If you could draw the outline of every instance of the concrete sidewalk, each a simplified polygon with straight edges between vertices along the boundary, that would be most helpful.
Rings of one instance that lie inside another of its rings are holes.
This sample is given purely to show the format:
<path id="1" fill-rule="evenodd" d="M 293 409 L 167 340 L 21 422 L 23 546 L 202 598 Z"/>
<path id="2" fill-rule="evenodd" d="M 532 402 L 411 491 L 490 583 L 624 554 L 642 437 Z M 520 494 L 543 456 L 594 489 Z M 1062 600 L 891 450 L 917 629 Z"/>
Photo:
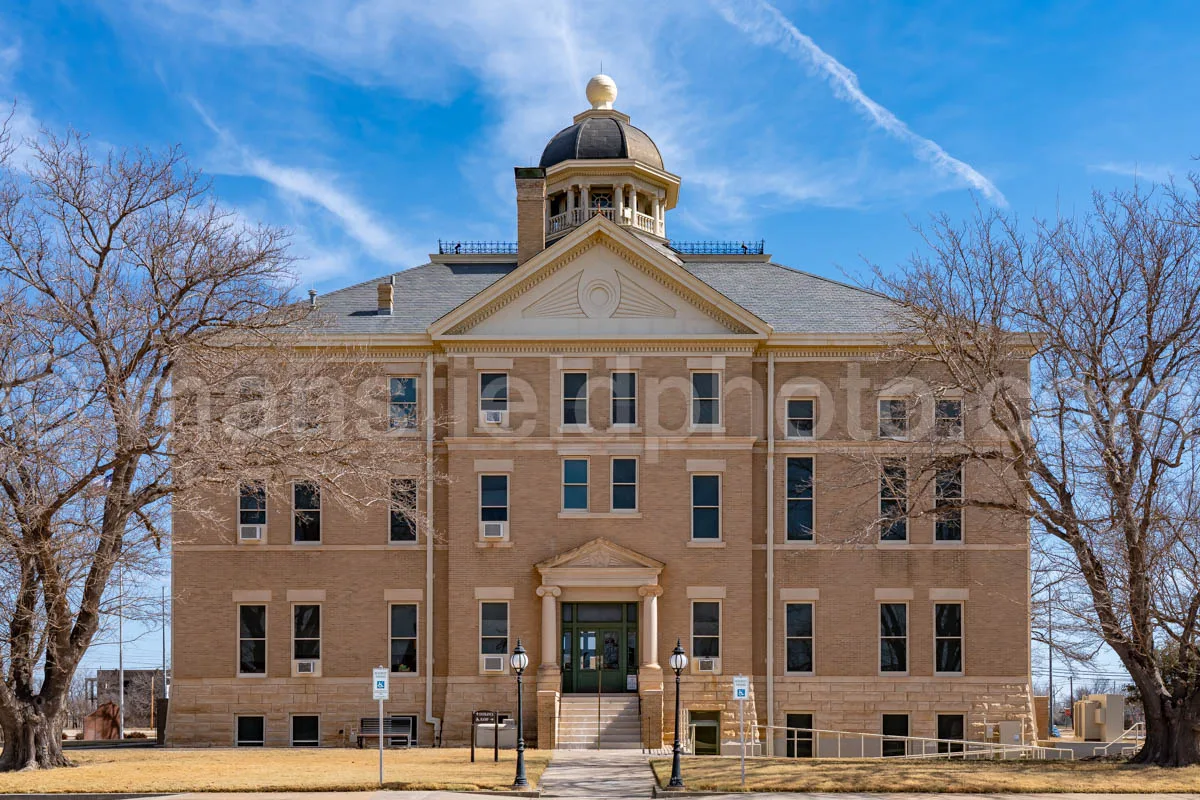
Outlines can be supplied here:
<path id="1" fill-rule="evenodd" d="M 649 765 L 649 755 L 635 750 L 555 750 L 551 762 L 542 775 L 540 783 L 542 797 L 551 798 L 571 797 L 576 798 L 650 798 L 654 792 L 655 780 Z"/>

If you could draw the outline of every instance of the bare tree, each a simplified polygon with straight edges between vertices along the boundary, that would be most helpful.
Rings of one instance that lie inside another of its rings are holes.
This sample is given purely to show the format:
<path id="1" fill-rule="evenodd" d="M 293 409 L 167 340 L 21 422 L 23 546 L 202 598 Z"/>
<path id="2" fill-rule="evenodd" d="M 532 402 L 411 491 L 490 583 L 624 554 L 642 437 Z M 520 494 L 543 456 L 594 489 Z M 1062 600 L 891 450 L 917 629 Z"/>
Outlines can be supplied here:
<path id="1" fill-rule="evenodd" d="M 1013 218 L 982 211 L 964 226 L 940 218 L 922 233 L 925 245 L 900 272 L 877 271 L 878 285 L 901 306 L 905 335 L 891 347 L 890 356 L 944 382 L 927 390 L 933 402 L 949 387 L 966 397 L 968 435 L 951 443 L 933 429 L 905 444 L 913 472 L 930 477 L 958 461 L 990 475 L 994 489 L 983 496 L 945 497 L 913 512 L 943 515 L 958 506 L 978 506 L 1030 519 L 1035 556 L 1043 582 L 1054 585 L 1054 619 L 1105 642 L 1129 671 L 1144 705 L 1148 737 L 1136 761 L 1179 766 L 1200 761 L 1197 739 L 1200 713 L 1200 504 L 1197 437 L 1200 432 L 1200 202 L 1194 185 L 1157 187 L 1096 196 L 1088 212 L 1037 223 L 1026 232 Z"/>
<path id="2" fill-rule="evenodd" d="M 0 731 L 4 735 L 0 771 L 66 765 L 59 740 L 78 663 L 111 611 L 110 579 L 118 568 L 130 579 L 149 567 L 170 534 L 170 512 L 219 517 L 209 497 L 241 480 L 280 481 L 302 477 L 321 488 L 327 502 L 345 502 L 353 511 L 373 502 L 393 502 L 388 475 L 422 472 L 424 461 L 414 458 L 414 441 L 388 432 L 381 380 L 372 373 L 366 353 L 325 354 L 313 337 L 321 322 L 308 303 L 290 302 L 290 264 L 282 231 L 248 224 L 212 201 L 206 181 L 174 149 L 161 154 L 136 151 L 94 156 L 83 136 L 45 134 L 26 144 L 30 156 L 16 165 L 9 140 L 0 137 L 0 606 L 8 629 L 0 639 Z"/>

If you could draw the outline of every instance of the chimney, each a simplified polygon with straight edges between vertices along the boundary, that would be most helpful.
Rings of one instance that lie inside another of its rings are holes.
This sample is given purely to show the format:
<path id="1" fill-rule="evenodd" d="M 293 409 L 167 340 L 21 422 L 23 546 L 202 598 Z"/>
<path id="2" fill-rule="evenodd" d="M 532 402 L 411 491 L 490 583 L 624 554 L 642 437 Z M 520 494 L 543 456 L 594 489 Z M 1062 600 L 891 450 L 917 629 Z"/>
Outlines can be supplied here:
<path id="1" fill-rule="evenodd" d="M 392 315 L 393 310 L 394 288 L 395 277 L 391 276 L 388 282 L 382 283 L 378 285 L 378 300 L 377 315 Z"/>
<path id="2" fill-rule="evenodd" d="M 538 167 L 518 167 L 514 169 L 517 195 L 517 246 L 518 266 L 545 249 L 545 206 L 546 194 L 545 169 Z"/>

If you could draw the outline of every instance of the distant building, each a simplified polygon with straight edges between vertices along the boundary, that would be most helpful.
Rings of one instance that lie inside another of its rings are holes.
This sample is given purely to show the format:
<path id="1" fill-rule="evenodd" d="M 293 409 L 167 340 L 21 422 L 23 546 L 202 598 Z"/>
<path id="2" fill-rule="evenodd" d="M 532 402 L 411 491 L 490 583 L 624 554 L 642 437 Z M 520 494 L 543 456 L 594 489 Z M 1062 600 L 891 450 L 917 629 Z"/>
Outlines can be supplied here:
<path id="1" fill-rule="evenodd" d="M 145 728 L 154 726 L 152 698 L 165 698 L 165 684 L 162 669 L 126 669 L 124 673 L 124 688 L 125 728 Z M 97 671 L 93 700 L 98 706 L 107 703 L 120 704 L 119 673 L 118 669 L 102 669 Z"/>

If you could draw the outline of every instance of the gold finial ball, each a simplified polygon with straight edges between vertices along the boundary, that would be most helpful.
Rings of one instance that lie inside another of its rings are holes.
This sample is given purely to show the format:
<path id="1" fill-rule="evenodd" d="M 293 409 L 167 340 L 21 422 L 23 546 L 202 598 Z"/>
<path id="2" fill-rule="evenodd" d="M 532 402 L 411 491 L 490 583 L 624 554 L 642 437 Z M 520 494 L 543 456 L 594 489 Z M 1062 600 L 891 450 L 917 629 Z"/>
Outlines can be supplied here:
<path id="1" fill-rule="evenodd" d="M 590 79 L 586 88 L 587 98 L 593 109 L 612 109 L 618 92 L 616 84 L 610 76 L 599 74 Z"/>

